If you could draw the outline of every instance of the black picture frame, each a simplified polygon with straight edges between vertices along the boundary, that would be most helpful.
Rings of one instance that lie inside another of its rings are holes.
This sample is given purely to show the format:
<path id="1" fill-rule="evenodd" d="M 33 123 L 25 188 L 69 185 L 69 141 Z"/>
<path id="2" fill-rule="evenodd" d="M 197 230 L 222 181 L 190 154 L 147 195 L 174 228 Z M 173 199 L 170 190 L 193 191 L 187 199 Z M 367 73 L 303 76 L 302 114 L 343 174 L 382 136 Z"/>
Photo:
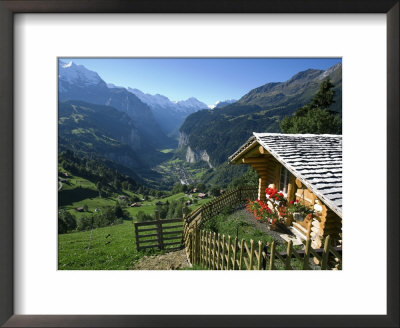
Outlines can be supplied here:
<path id="1" fill-rule="evenodd" d="M 399 184 L 399 25 L 399 0 L 274 0 L 270 1 L 250 0 L 206 0 L 200 1 L 166 0 L 97 0 L 89 1 L 59 0 L 40 0 L 36 1 L 2 0 L 0 4 L 0 148 L 0 286 L 0 324 L 6 327 L 162 327 L 166 326 L 181 327 L 223 327 L 337 327 L 399 327 Z M 350 315 L 343 316 L 339 315 L 281 316 L 276 315 L 234 316 L 216 315 L 210 316 L 194 315 L 145 316 L 141 315 L 94 316 L 82 315 L 14 315 L 13 281 L 13 165 L 13 17 L 15 13 L 384 13 L 387 17 L 387 228 L 387 315 L 372 315 L 368 316 Z"/>

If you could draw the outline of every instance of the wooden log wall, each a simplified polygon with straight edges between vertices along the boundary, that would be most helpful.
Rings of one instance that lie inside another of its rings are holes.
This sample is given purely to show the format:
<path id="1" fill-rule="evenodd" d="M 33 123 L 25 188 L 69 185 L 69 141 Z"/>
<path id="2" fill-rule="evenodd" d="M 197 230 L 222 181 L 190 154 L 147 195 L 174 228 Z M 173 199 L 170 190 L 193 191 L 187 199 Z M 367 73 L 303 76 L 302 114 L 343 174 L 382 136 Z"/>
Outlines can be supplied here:
<path id="1" fill-rule="evenodd" d="M 303 185 L 298 178 L 295 182 L 297 187 L 295 195 L 296 199 L 302 204 L 312 207 L 315 211 L 315 216 L 312 222 L 311 235 L 313 249 L 321 247 L 325 238 L 329 235 L 331 236 L 331 243 L 336 245 L 341 238 L 342 228 L 342 220 L 336 213 L 331 210 L 311 191 L 307 187 Z M 302 222 L 298 222 L 305 230 L 308 226 L 310 220 L 305 220 Z"/>

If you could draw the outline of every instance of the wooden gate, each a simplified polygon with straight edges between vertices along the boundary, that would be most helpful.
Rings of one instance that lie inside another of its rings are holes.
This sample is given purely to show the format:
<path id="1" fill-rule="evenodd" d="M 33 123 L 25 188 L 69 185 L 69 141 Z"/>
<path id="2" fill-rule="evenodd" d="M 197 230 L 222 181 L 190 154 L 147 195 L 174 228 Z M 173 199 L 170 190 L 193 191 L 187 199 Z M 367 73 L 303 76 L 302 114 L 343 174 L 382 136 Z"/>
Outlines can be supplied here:
<path id="1" fill-rule="evenodd" d="M 174 250 L 181 249 L 183 244 L 183 219 L 170 219 L 168 220 L 157 220 L 146 222 L 140 222 L 134 223 L 135 229 L 136 242 L 137 250 L 152 248 L 157 248 L 160 250 Z"/>

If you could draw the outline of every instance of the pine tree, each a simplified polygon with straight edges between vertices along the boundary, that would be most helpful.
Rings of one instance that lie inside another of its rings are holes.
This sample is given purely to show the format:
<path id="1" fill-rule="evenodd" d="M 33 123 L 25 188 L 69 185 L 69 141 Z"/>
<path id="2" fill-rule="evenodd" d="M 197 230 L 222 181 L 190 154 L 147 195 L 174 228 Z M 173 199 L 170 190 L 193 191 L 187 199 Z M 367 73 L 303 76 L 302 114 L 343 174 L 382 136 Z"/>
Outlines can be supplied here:
<path id="1" fill-rule="evenodd" d="M 303 134 L 307 133 L 318 134 L 342 134 L 342 121 L 339 115 L 328 110 L 329 106 L 334 103 L 333 96 L 334 98 L 334 91 L 332 90 L 334 86 L 329 79 L 322 82 L 318 91 L 315 95 L 310 103 L 298 109 L 293 116 L 287 116 L 283 118 L 280 125 L 282 132 L 293 134 Z"/>

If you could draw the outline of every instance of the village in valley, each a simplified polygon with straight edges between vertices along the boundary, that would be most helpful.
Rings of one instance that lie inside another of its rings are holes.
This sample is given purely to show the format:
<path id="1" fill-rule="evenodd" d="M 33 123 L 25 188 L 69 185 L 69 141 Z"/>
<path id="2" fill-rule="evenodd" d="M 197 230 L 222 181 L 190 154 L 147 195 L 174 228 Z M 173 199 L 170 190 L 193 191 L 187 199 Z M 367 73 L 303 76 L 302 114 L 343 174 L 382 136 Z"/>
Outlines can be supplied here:
<path id="1" fill-rule="evenodd" d="M 294 67 L 288 78 L 272 81 L 266 72 L 264 86 L 256 81 L 235 99 L 221 100 L 209 105 L 193 97 L 180 101 L 172 101 L 165 95 L 142 92 L 136 84 L 120 86 L 102 76 L 101 67 L 132 67 L 138 70 L 149 65 L 161 68 L 177 65 L 193 65 L 193 70 L 214 69 L 228 65 L 223 59 L 205 59 L 168 61 L 125 59 L 117 64 L 115 59 L 59 59 L 58 148 L 58 270 L 342 270 L 342 112 L 341 101 L 342 67 L 340 59 L 275 60 L 271 59 L 240 59 L 229 69 L 259 67 L 282 66 L 282 72 Z"/>

